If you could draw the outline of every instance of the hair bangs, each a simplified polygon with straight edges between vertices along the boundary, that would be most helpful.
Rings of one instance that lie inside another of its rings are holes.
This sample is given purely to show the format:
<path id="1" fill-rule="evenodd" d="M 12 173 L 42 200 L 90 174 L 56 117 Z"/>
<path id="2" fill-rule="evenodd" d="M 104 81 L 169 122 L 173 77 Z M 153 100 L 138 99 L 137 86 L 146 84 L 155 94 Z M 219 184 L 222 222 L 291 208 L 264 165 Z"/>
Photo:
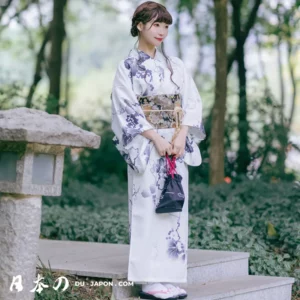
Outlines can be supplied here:
<path id="1" fill-rule="evenodd" d="M 152 12 L 150 18 L 150 20 L 155 19 L 153 23 L 156 22 L 163 22 L 169 25 L 171 25 L 173 22 L 172 17 L 168 11 L 164 9 L 160 8 L 162 7 L 156 7 Z"/>

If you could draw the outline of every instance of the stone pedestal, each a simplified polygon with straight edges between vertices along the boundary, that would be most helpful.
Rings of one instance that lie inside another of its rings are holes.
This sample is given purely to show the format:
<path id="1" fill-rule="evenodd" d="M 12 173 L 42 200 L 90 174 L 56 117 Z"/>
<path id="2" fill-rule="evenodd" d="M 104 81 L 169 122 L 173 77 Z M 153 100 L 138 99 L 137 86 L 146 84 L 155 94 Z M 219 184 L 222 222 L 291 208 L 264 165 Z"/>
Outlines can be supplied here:
<path id="1" fill-rule="evenodd" d="M 30 300 L 34 299 L 34 293 L 29 291 L 35 287 L 34 281 L 36 276 L 36 268 L 39 239 L 40 234 L 41 214 L 41 196 L 9 195 L 2 194 L 0 197 L 0 284 L 0 299 L 11 300 Z M 21 275 L 23 291 L 18 292 L 15 285 L 11 292 L 10 289 L 13 279 L 16 275 Z"/>

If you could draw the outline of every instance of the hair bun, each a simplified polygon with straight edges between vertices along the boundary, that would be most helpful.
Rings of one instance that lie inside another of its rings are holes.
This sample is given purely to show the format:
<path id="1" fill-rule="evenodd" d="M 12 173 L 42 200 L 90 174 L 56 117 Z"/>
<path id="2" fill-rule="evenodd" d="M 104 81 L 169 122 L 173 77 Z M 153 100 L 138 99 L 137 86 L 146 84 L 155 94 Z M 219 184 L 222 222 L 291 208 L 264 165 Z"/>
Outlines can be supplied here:
<path id="1" fill-rule="evenodd" d="M 136 26 L 137 25 L 133 26 L 132 25 L 131 31 L 130 31 L 132 36 L 134 37 L 138 36 L 138 30 Z"/>

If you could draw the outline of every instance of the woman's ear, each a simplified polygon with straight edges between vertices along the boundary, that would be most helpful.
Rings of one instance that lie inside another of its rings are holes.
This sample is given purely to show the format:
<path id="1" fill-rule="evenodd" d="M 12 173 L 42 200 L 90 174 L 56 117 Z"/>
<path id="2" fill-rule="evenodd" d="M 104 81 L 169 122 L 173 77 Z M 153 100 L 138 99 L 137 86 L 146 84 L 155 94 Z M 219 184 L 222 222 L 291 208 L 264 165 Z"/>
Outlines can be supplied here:
<path id="1" fill-rule="evenodd" d="M 137 29 L 140 31 L 142 31 L 143 27 L 143 23 L 141 22 L 140 21 L 137 25 Z"/>

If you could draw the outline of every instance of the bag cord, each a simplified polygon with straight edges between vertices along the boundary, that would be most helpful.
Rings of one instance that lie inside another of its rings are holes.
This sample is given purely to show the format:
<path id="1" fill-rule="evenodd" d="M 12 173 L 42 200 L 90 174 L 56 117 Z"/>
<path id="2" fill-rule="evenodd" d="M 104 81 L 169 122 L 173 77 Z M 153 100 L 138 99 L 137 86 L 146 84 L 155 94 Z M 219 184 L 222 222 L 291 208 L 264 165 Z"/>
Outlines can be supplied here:
<path id="1" fill-rule="evenodd" d="M 177 173 L 176 168 L 176 158 L 175 154 L 172 158 L 172 161 L 169 157 L 167 153 L 166 154 L 166 161 L 167 175 L 171 174 L 172 178 L 174 178 L 174 174 Z M 169 165 L 169 170 L 168 167 L 168 163 Z"/>

